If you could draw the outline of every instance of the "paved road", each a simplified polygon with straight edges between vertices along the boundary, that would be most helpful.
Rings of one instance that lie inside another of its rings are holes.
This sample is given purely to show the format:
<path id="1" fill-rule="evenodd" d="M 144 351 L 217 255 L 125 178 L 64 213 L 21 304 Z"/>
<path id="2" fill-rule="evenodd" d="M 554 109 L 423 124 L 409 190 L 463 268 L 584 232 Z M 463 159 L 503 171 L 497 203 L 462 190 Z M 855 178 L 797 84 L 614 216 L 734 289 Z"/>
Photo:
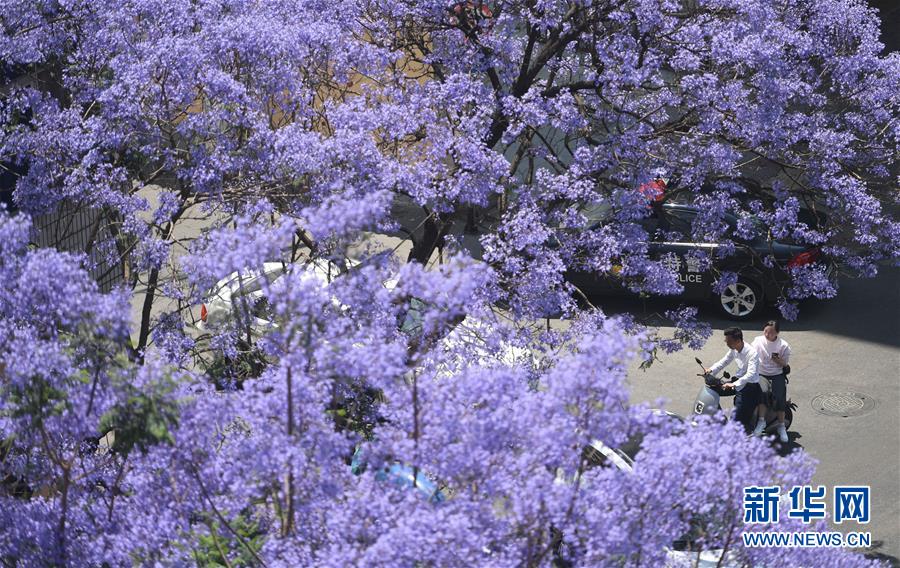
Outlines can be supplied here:
<path id="1" fill-rule="evenodd" d="M 872 522 L 866 526 L 844 523 L 840 530 L 871 531 L 874 552 L 900 565 L 900 400 L 900 269 L 886 267 L 875 280 L 842 280 L 839 296 L 833 300 L 802 305 L 799 321 L 782 323 L 782 336 L 791 343 L 794 354 L 789 394 L 799 407 L 790 433 L 792 441 L 786 451 L 804 449 L 819 461 L 815 483 L 827 486 L 829 493 L 834 485 L 870 485 L 872 489 Z M 700 386 L 694 356 L 710 365 L 726 352 L 720 331 L 733 323 L 718 317 L 710 306 L 701 310 L 701 317 L 713 324 L 714 336 L 700 352 L 688 351 L 666 356 L 645 372 L 635 367 L 630 373 L 633 401 L 652 401 L 662 396 L 669 400 L 668 409 L 683 415 L 688 415 Z M 844 418 L 824 415 L 813 410 L 812 401 L 818 395 L 828 393 L 862 393 L 874 399 L 875 408 L 866 414 Z M 669 308 L 670 304 L 657 300 L 646 303 L 635 299 L 600 300 L 603 308 L 612 313 L 628 310 L 651 314 Z M 760 333 L 765 320 L 779 316 L 774 309 L 743 327 L 750 340 Z"/>

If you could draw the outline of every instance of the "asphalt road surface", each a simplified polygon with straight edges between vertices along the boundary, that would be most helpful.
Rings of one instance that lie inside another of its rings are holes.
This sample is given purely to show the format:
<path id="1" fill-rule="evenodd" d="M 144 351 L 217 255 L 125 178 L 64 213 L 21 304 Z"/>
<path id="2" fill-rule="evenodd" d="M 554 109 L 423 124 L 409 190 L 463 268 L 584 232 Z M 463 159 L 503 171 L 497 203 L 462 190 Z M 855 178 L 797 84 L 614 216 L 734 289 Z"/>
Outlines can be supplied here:
<path id="1" fill-rule="evenodd" d="M 900 393 L 900 269 L 884 267 L 876 279 L 841 281 L 838 297 L 827 301 L 803 303 L 797 322 L 782 322 L 781 336 L 793 346 L 788 395 L 798 406 L 789 434 L 791 441 L 781 452 L 805 450 L 819 462 L 813 483 L 827 486 L 827 510 L 832 515 L 831 492 L 835 485 L 871 485 L 871 522 L 866 525 L 845 522 L 834 530 L 871 532 L 872 546 L 869 552 L 900 567 Z M 635 366 L 629 374 L 633 402 L 653 401 L 661 397 L 668 399 L 667 408 L 686 417 L 701 386 L 695 356 L 709 366 L 726 353 L 721 331 L 734 323 L 719 317 L 711 306 L 701 307 L 701 318 L 711 323 L 715 333 L 703 349 L 664 355 L 645 372 Z M 594 300 L 609 313 L 628 311 L 651 314 L 673 307 L 670 301 L 609 298 Z M 759 335 L 766 320 L 780 316 L 774 308 L 763 312 L 758 318 L 741 326 L 748 341 Z M 840 411 L 837 415 L 823 415 L 817 397 L 836 394 L 825 408 Z M 729 409 L 732 403 L 726 400 L 722 405 Z"/>

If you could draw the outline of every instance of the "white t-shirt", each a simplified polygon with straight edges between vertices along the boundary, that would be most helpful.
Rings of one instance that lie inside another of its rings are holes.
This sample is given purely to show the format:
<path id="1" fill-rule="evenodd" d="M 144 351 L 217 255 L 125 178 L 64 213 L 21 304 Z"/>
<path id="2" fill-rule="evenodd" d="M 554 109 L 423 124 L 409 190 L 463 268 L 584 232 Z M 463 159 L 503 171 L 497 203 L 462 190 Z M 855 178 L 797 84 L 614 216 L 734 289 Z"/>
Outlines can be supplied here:
<path id="1" fill-rule="evenodd" d="M 759 356 L 759 374 L 769 376 L 780 375 L 783 371 L 782 367 L 774 361 L 772 354 L 777 352 L 780 356 L 780 360 L 786 364 L 789 363 L 791 351 L 788 343 L 779 337 L 773 342 L 768 341 L 764 336 L 757 336 L 752 343 Z"/>

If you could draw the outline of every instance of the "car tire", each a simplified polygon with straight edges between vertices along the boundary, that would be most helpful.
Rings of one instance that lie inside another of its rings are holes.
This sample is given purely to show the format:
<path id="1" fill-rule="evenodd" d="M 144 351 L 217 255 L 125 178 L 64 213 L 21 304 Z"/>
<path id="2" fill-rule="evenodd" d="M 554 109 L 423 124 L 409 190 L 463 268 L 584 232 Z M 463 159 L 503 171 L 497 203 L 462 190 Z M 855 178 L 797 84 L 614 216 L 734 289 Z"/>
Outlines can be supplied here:
<path id="1" fill-rule="evenodd" d="M 739 278 L 736 282 L 728 286 L 716 296 L 715 302 L 718 309 L 727 317 L 734 320 L 743 321 L 755 317 L 761 310 L 763 306 L 763 298 L 760 286 L 748 279 Z"/>

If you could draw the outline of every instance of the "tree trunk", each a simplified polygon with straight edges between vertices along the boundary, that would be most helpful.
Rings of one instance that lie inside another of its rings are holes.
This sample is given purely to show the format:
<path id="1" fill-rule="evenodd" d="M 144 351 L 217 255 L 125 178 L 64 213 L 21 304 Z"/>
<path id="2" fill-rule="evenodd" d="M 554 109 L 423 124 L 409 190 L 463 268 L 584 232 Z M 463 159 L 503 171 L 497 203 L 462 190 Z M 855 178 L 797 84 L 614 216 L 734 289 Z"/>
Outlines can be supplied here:
<path id="1" fill-rule="evenodd" d="M 428 217 L 423 224 L 424 234 L 422 238 L 418 241 L 414 240 L 413 247 L 408 257 L 407 262 L 417 261 L 421 264 L 426 265 L 436 248 L 443 246 L 444 239 L 452 227 L 453 223 L 450 214 L 441 214 L 436 219 L 433 215 Z"/>

